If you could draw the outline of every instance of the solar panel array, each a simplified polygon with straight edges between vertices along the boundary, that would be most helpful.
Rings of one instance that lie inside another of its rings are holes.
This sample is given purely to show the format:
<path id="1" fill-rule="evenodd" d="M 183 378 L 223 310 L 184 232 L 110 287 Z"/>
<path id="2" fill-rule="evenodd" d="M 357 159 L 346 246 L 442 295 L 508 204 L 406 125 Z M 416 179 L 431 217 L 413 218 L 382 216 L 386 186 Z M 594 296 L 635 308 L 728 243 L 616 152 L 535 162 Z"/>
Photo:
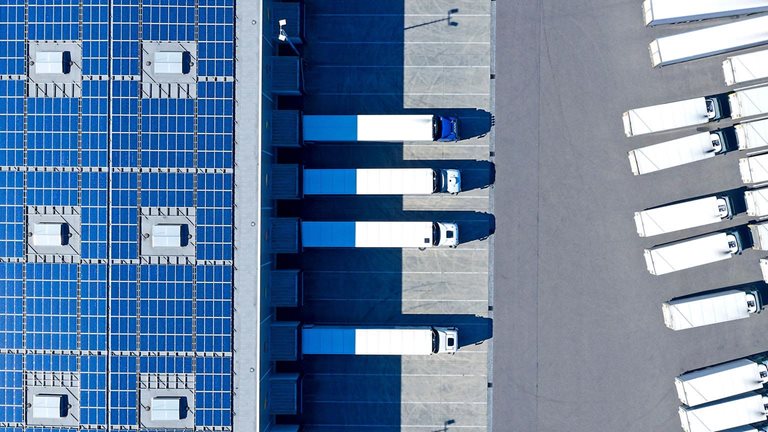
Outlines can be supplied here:
<path id="1" fill-rule="evenodd" d="M 191 378 L 195 429 L 230 429 L 232 424 L 232 300 L 234 40 L 234 0 L 4 0 L 0 6 L 0 429 L 11 431 L 44 429 L 26 423 L 27 390 L 36 372 L 75 375 L 79 391 L 79 426 L 44 430 L 139 429 L 142 376 L 166 374 Z M 145 41 L 196 43 L 197 98 L 147 98 L 141 91 L 142 67 L 139 50 Z M 26 51 L 30 41 L 74 41 L 82 47 L 81 97 L 25 97 L 28 76 Z M 162 264 L 141 259 L 139 217 L 142 208 L 195 208 L 195 259 L 185 264 Z M 74 209 L 81 217 L 81 255 L 72 261 L 31 260 L 27 252 L 26 210 L 36 206 Z"/>

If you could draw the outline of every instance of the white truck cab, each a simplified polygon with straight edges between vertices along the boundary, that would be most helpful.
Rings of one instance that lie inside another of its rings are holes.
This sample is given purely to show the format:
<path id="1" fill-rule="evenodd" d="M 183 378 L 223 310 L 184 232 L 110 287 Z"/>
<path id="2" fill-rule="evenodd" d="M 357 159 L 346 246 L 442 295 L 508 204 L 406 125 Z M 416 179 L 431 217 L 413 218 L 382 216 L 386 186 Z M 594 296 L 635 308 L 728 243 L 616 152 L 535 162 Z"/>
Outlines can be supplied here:
<path id="1" fill-rule="evenodd" d="M 433 228 L 434 235 L 433 236 L 433 246 L 446 246 L 454 248 L 458 246 L 459 236 L 458 225 L 455 223 L 435 222 Z"/>

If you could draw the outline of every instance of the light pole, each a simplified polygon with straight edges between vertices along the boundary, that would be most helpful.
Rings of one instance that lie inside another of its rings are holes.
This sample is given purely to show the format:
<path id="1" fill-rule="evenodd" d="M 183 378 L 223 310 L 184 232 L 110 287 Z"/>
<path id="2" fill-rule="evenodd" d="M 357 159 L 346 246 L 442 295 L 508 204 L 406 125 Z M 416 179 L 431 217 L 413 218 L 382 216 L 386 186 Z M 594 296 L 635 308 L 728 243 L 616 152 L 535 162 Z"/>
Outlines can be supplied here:
<path id="1" fill-rule="evenodd" d="M 287 24 L 287 19 L 279 19 L 279 29 L 278 40 L 281 42 L 288 42 L 288 43 L 298 58 L 299 60 L 300 71 L 299 72 L 301 84 L 301 88 L 304 89 L 304 74 L 303 70 L 304 62 L 300 52 L 298 50 L 294 44 L 293 44 L 284 28 Z"/>
<path id="2" fill-rule="evenodd" d="M 279 41 L 283 42 L 287 41 L 290 46 L 298 57 L 302 57 L 298 50 L 289 38 L 287 33 L 284 28 L 287 24 L 287 19 L 279 19 L 279 33 L 278 37 Z"/>

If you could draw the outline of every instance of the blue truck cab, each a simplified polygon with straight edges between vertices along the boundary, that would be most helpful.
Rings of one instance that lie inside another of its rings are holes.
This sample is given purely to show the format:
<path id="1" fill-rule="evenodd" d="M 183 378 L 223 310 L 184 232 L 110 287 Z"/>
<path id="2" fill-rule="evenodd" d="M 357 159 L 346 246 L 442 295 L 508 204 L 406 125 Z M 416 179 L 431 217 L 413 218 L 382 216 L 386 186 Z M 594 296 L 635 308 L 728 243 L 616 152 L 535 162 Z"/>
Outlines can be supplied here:
<path id="1" fill-rule="evenodd" d="M 433 117 L 433 137 L 434 141 L 443 142 L 459 141 L 459 125 L 458 118 L 454 117 L 447 117 L 435 115 Z"/>

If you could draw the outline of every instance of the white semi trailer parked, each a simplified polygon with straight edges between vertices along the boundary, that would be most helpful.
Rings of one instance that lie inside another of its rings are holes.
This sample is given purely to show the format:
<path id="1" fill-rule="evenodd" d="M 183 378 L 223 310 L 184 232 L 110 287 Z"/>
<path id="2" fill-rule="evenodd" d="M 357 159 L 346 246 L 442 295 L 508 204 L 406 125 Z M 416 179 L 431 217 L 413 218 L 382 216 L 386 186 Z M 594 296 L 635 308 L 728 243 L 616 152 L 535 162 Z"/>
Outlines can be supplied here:
<path id="1" fill-rule="evenodd" d="M 762 154 L 739 159 L 739 168 L 742 180 L 746 184 L 752 184 L 768 182 L 768 153 Z"/>
<path id="2" fill-rule="evenodd" d="M 735 120 L 750 117 L 768 115 L 768 86 L 739 90 L 729 93 L 697 98 L 628 110 L 624 112 L 622 117 L 625 133 L 628 137 L 700 125 L 730 117 Z"/>
<path id="3" fill-rule="evenodd" d="M 691 296 L 668 301 L 662 305 L 662 309 L 665 325 L 672 330 L 681 330 L 747 318 L 752 314 L 759 313 L 763 306 L 758 291 L 729 290 L 720 292 Z"/>
<path id="4" fill-rule="evenodd" d="M 763 188 L 759 189 L 749 190 L 744 192 L 744 198 L 746 205 L 746 215 L 753 217 L 762 217 L 768 215 L 768 188 Z"/>
<path id="5" fill-rule="evenodd" d="M 454 354 L 458 348 L 458 330 L 454 328 L 428 327 L 352 327 L 303 325 L 301 332 L 301 340 L 302 354 L 367 355 L 427 355 L 443 353 Z"/>
<path id="6" fill-rule="evenodd" d="M 460 171 L 456 169 L 406 168 L 360 169 L 311 169 L 303 168 L 303 195 L 420 195 L 444 192 L 454 194 L 459 193 L 461 189 L 461 178 Z"/>
<path id="7" fill-rule="evenodd" d="M 760 422 L 768 420 L 768 397 L 757 393 L 748 393 L 739 396 L 691 408 L 682 406 L 678 409 L 682 428 L 687 432 L 716 432 Z"/>
<path id="8" fill-rule="evenodd" d="M 443 246 L 456 247 L 459 242 L 458 224 L 443 222 L 384 222 L 374 221 L 370 222 L 352 221 L 301 221 L 301 238 L 303 247 L 338 248 L 426 248 Z"/>
<path id="9" fill-rule="evenodd" d="M 623 113 L 622 117 L 625 133 L 628 137 L 664 131 L 690 126 L 699 125 L 720 119 L 721 115 L 720 108 L 721 103 L 715 95 L 710 97 L 701 97 L 680 101 L 632 109 Z"/>
<path id="10" fill-rule="evenodd" d="M 747 358 L 732 361 L 685 373 L 675 378 L 675 385 L 679 399 L 684 404 L 691 407 L 749 392 L 762 389 L 768 380 L 768 363 Z"/>
<path id="11" fill-rule="evenodd" d="M 768 146 L 768 120 L 760 120 L 754 121 L 744 122 L 736 125 L 731 128 L 726 128 L 715 132 L 723 134 L 725 140 L 736 139 L 735 147 L 741 150 L 749 150 Z M 727 132 L 733 130 L 733 135 Z"/>
<path id="12" fill-rule="evenodd" d="M 649 26 L 687 22 L 716 18 L 749 14 L 768 11 L 768 1 L 762 0 L 644 0 L 643 5 L 643 12 L 645 24 Z"/>
<path id="13" fill-rule="evenodd" d="M 724 75 L 725 83 L 729 86 L 760 79 L 768 78 L 768 50 L 764 50 L 745 54 L 728 57 L 722 64 Z"/>
<path id="14" fill-rule="evenodd" d="M 742 251 L 742 242 L 740 234 L 735 230 L 724 232 L 713 233 L 664 245 L 656 246 L 650 249 L 645 249 L 644 255 L 648 271 L 654 275 L 661 275 L 698 266 L 728 259 Z"/>
<path id="15" fill-rule="evenodd" d="M 728 52 L 760 45 L 768 42 L 768 33 L 764 31 L 768 24 L 768 15 L 727 24 L 720 25 L 659 38 L 652 41 L 649 45 L 649 50 L 653 66 L 663 66 L 711 56 Z"/>
<path id="16" fill-rule="evenodd" d="M 634 219 L 639 237 L 648 237 L 720 222 L 733 216 L 731 200 L 726 196 L 712 196 L 637 212 L 635 212 Z"/>
<path id="17" fill-rule="evenodd" d="M 726 151 L 726 148 L 718 135 L 714 133 L 704 132 L 698 134 L 663 142 L 653 145 L 629 151 L 628 156 L 630 167 L 634 175 L 642 175 L 686 164 L 711 158 Z"/>

